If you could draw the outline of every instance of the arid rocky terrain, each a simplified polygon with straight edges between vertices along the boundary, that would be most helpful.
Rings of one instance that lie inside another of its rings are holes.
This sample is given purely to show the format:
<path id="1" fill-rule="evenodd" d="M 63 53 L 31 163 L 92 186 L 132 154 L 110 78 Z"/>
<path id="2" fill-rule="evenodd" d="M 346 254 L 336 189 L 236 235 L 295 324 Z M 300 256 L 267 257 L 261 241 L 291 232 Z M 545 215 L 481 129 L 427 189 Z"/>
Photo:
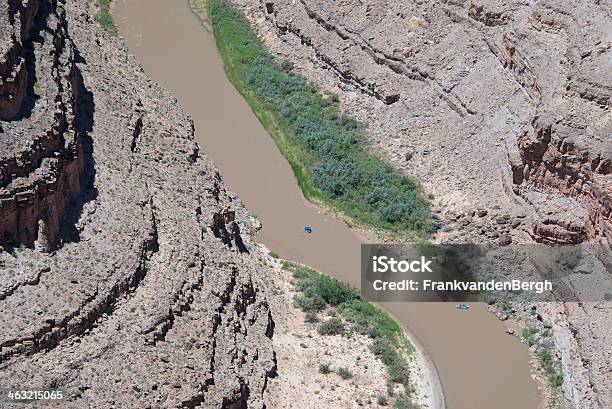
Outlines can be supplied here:
<path id="1" fill-rule="evenodd" d="M 294 401 L 311 408 L 313 402 L 304 400 L 316 385 L 321 386 L 315 403 L 324 408 L 331 401 L 344 408 L 371 405 L 386 392 L 386 369 L 369 348 L 371 340 L 366 336 L 322 338 L 304 322 L 303 313 L 293 307 L 290 279 L 264 247 L 253 241 L 260 224 L 234 194 L 226 189 L 218 171 L 194 141 L 193 121 L 184 114 L 175 98 L 149 79 L 121 39 L 113 38 L 94 23 L 91 3 L 75 0 L 0 0 L 0 388 L 3 394 L 0 407 L 23 407 L 6 401 L 4 394 L 11 389 L 62 389 L 68 398 L 49 407 L 69 408 L 230 408 L 295 407 Z M 423 355 L 411 361 L 418 401 L 426 404 L 433 398 Z M 319 373 L 318 365 L 325 360 L 336 366 L 345 365 L 355 374 L 351 380 Z"/>
<path id="2" fill-rule="evenodd" d="M 367 125 L 370 148 L 398 169 L 419 179 L 441 219 L 438 239 L 442 241 L 472 242 L 574 244 L 599 241 L 608 247 L 612 237 L 611 211 L 612 177 L 612 116 L 610 110 L 612 55 L 612 4 L 608 1 L 545 0 L 541 1 L 455 0 L 396 1 L 236 0 L 271 51 L 295 64 L 295 68 L 324 89 L 337 93 L 346 110 Z M 534 305 L 536 319 L 553 329 L 555 351 L 561 360 L 565 379 L 563 390 L 567 399 L 577 408 L 603 408 L 612 405 L 611 375 L 612 311 L 610 302 Z"/>
<path id="3" fill-rule="evenodd" d="M 359 404 L 350 394 L 356 387 L 363 403 L 385 390 L 380 363 L 367 353 L 367 340 L 357 340 L 354 349 L 335 339 L 317 339 L 290 303 L 286 282 L 269 291 L 269 282 L 283 279 L 263 248 L 252 241 L 258 226 L 194 141 L 192 121 L 182 112 L 174 97 L 149 80 L 123 43 L 97 28 L 84 0 L 3 0 L 0 9 L 0 387 L 65 388 L 71 398 L 60 407 L 263 407 L 266 398 L 285 408 L 315 388 L 317 405 L 332 400 L 350 408 Z M 367 125 L 370 146 L 398 169 L 419 178 L 441 219 L 438 240 L 565 244 L 611 240 L 612 157 L 610 99 L 612 92 L 612 4 L 608 1 L 549 0 L 532 2 L 487 0 L 407 1 L 236 0 L 273 52 L 295 63 L 296 69 L 323 88 L 338 93 L 345 109 Z M 534 319 L 553 332 L 554 349 L 562 363 L 565 397 L 577 408 L 607 408 L 612 403 L 612 308 L 609 302 L 532 305 L 525 308 Z M 356 378 L 324 389 L 327 378 L 316 371 L 319 361 L 328 357 L 333 366 L 344 353 Z M 422 384 L 420 401 L 427 402 L 427 382 Z"/>
<path id="4" fill-rule="evenodd" d="M 71 398 L 60 406 L 79 408 L 148 407 L 263 407 L 263 393 L 268 377 L 275 373 L 276 362 L 271 339 L 275 328 L 270 309 L 256 281 L 257 271 L 267 268 L 250 253 L 249 245 L 240 238 L 254 225 L 233 194 L 227 192 L 216 169 L 194 143 L 192 123 L 171 96 L 147 78 L 121 42 L 96 27 L 83 2 L 56 0 L 0 1 L 1 52 L 0 57 L 0 309 L 0 381 L 3 391 L 12 388 L 64 388 Z"/>

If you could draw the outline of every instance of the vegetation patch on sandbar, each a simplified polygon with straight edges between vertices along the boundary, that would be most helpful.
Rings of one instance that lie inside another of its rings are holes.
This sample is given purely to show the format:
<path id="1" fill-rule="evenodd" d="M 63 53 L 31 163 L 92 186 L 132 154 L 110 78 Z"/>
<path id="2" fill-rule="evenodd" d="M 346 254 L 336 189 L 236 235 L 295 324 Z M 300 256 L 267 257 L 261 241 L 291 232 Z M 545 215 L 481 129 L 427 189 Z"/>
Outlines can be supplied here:
<path id="1" fill-rule="evenodd" d="M 283 269 L 292 273 L 297 294 L 294 301 L 296 306 L 306 313 L 305 321 L 317 326 L 318 332 L 322 335 L 333 335 L 350 336 L 355 333 L 367 336 L 372 340 L 370 348 L 376 357 L 378 357 L 387 368 L 389 385 L 388 390 L 389 396 L 393 398 L 396 407 L 418 408 L 409 400 L 413 390 L 410 378 L 409 363 L 410 356 L 414 353 L 414 349 L 401 326 L 378 307 L 362 298 L 357 290 L 342 282 L 300 264 L 284 261 Z M 403 392 L 394 393 L 396 384 L 403 385 Z M 330 370 L 324 362 L 319 369 L 322 373 Z M 324 312 L 333 317 L 325 319 L 318 316 Z M 351 377 L 344 372 L 339 376 L 346 378 Z"/>
<path id="2" fill-rule="evenodd" d="M 96 21 L 106 30 L 114 36 L 118 35 L 118 30 L 116 25 L 110 12 L 110 7 L 113 0 L 96 0 L 96 5 L 98 10 L 95 17 Z"/>
<path id="3" fill-rule="evenodd" d="M 321 202 L 359 224 L 398 233 L 408 233 L 413 237 L 426 237 L 432 230 L 432 217 L 427 200 L 420 193 L 419 184 L 411 178 L 400 175 L 381 159 L 367 152 L 364 146 L 363 126 L 341 112 L 338 97 L 324 94 L 302 76 L 294 71 L 291 62 L 285 61 L 279 62 L 266 50 L 243 15 L 226 0 L 208 0 L 208 17 L 229 78 L 249 104 L 290 164 L 304 195 L 309 199 Z"/>

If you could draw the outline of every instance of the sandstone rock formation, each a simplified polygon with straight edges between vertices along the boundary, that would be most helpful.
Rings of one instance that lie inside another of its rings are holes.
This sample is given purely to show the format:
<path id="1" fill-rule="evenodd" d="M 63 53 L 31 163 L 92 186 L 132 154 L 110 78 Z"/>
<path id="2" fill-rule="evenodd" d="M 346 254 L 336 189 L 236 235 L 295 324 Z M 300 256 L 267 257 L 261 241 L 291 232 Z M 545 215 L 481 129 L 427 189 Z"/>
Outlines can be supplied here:
<path id="1" fill-rule="evenodd" d="M 1 61 L 0 104 L 0 339 L 0 383 L 4 389 L 17 386 L 40 389 L 62 388 L 70 395 L 61 407 L 244 407 L 263 407 L 263 394 L 268 377 L 274 374 L 276 365 L 271 339 L 275 327 L 270 309 L 257 280 L 258 270 L 267 268 L 254 255 L 258 250 L 248 237 L 255 230 L 249 217 L 234 195 L 226 190 L 219 174 L 194 143 L 192 122 L 180 109 L 175 99 L 146 77 L 138 63 L 127 54 L 124 44 L 96 28 L 83 2 L 75 0 L 8 0 L 0 2 Z"/>
<path id="2" fill-rule="evenodd" d="M 78 111 L 86 108 L 87 101 L 79 101 L 82 78 L 74 62 L 78 56 L 72 40 L 68 37 L 66 20 L 59 10 L 49 10 L 34 0 L 22 2 L 4 2 L 1 13 L 3 33 L 3 76 L 0 118 L 8 121 L 2 124 L 4 136 L 0 151 L 0 243 L 9 247 L 23 243 L 30 245 L 36 241 L 39 247 L 47 250 L 59 227 L 59 222 L 64 214 L 66 202 L 80 192 L 81 176 L 89 171 L 85 169 L 86 161 L 84 149 L 86 145 L 87 115 Z M 46 27 L 35 24 L 36 15 L 48 13 Z"/>
<path id="3" fill-rule="evenodd" d="M 338 93 L 346 110 L 368 125 L 371 149 L 386 158 L 395 168 L 417 177 L 434 197 L 435 209 L 443 219 L 437 237 L 440 241 L 518 243 L 573 244 L 594 241 L 608 243 L 612 240 L 611 208 L 612 182 L 612 118 L 610 114 L 612 39 L 612 4 L 608 1 L 539 0 L 534 2 L 490 0 L 444 0 L 406 1 L 348 0 L 332 2 L 320 0 L 235 0 L 272 52 L 295 63 L 294 68 L 325 89 Z M 609 303 L 567 306 L 554 329 L 558 331 L 556 349 L 564 364 L 566 397 L 579 408 L 603 408 L 611 405 L 609 344 L 612 340 Z"/>

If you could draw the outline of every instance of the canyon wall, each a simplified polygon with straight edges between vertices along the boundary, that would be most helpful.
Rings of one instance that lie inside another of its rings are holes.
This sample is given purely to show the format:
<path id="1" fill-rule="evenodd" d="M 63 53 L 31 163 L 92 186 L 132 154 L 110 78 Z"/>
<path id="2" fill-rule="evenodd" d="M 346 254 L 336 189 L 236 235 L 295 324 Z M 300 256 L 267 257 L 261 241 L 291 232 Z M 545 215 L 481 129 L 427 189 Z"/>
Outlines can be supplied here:
<path id="1" fill-rule="evenodd" d="M 260 261 L 260 250 L 251 240 L 256 224 L 235 196 L 226 190 L 218 172 L 194 141 L 194 126 L 171 95 L 147 78 L 139 64 L 128 54 L 124 43 L 97 28 L 84 2 L 73 0 L 4 0 L 0 2 L 1 55 L 0 72 L 0 318 L 0 383 L 6 387 L 63 388 L 69 396 L 61 407 L 220 407 L 264 407 L 263 396 L 268 377 L 275 375 L 276 361 L 271 340 L 275 324 L 258 276 L 268 267 Z"/>
<path id="2" fill-rule="evenodd" d="M 2 124 L 4 136 L 0 150 L 0 244 L 9 247 L 21 244 L 31 245 L 36 241 L 38 247 L 48 250 L 59 228 L 59 221 L 63 216 L 66 202 L 78 194 L 85 163 L 84 152 L 85 118 L 78 112 L 81 108 L 78 100 L 80 74 L 75 64 L 76 50 L 72 40 L 68 37 L 66 20 L 59 9 L 52 9 L 36 0 L 4 2 L 1 15 L 3 32 L 2 41 L 3 53 L 0 118 L 7 121 Z M 36 19 L 44 13 L 49 25 L 43 27 Z"/>

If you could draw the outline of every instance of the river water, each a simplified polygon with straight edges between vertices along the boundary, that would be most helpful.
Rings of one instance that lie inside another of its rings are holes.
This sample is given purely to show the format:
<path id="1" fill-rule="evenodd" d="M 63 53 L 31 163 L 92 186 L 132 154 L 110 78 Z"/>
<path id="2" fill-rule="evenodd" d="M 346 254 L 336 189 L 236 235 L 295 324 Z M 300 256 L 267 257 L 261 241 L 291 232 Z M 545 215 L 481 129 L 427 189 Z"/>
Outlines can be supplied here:
<path id="1" fill-rule="evenodd" d="M 342 223 L 304 200 L 290 167 L 248 106 L 226 77 L 212 37 L 189 7 L 187 0 L 117 0 L 113 12 L 121 36 L 126 38 L 131 52 L 137 57 L 151 77 L 174 94 L 195 122 L 197 140 L 203 151 L 218 165 L 225 182 L 264 224 L 258 239 L 284 258 L 301 262 L 357 286 L 360 280 L 360 244 L 365 240 Z M 529 409 L 538 407 L 539 393 L 530 373 L 528 349 L 515 338 L 505 334 L 503 325 L 480 304 L 474 304 L 469 311 L 459 311 L 450 303 L 387 303 L 383 306 L 414 335 L 434 363 L 442 386 L 447 408 L 453 409 Z M 313 226 L 313 234 L 303 234 L 304 225 Z"/>

